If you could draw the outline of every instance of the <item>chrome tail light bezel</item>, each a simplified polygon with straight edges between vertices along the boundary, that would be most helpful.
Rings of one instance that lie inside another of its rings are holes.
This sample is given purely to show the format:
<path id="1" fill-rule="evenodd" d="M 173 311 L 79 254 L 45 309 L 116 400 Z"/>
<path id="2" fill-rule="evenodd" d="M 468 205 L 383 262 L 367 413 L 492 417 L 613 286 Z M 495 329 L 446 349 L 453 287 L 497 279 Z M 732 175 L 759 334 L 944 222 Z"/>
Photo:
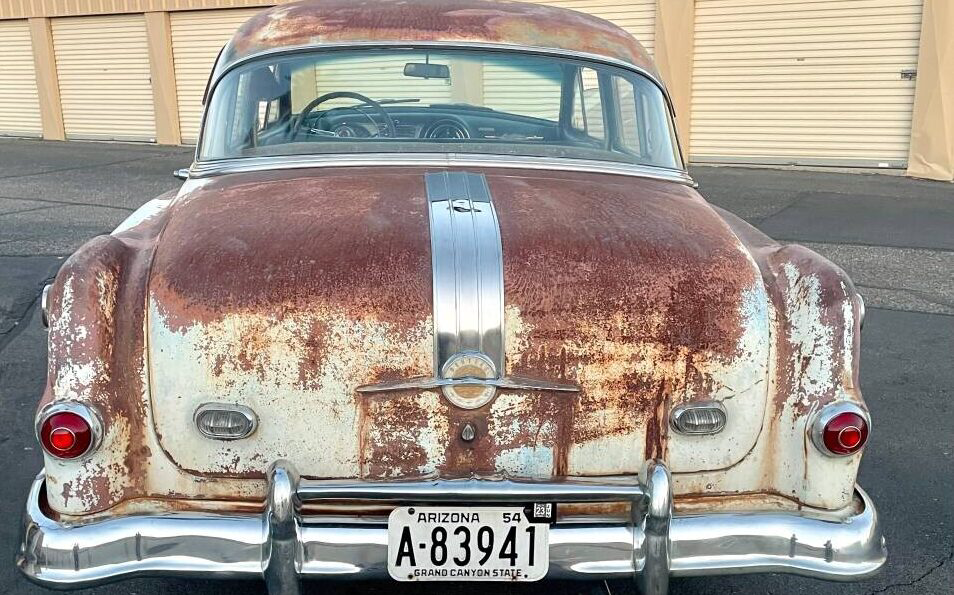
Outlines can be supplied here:
<path id="1" fill-rule="evenodd" d="M 872 427 L 870 415 L 867 411 L 854 402 L 842 401 L 827 405 L 818 410 L 810 421 L 808 428 L 810 438 L 816 449 L 828 457 L 837 458 L 851 457 L 862 453 L 870 440 Z M 855 451 L 848 453 L 839 453 L 831 451 L 825 443 L 824 436 L 825 428 L 834 418 L 844 413 L 851 413 L 860 416 L 866 424 L 866 436 L 860 447 Z"/>
<path id="2" fill-rule="evenodd" d="M 45 455 L 64 462 L 82 462 L 98 450 L 102 443 L 104 431 L 102 419 L 98 411 L 90 405 L 73 401 L 57 401 L 46 404 L 36 415 L 34 430 L 36 439 Z M 41 434 L 43 425 L 50 417 L 60 413 L 70 413 L 79 416 L 88 424 L 92 438 L 88 447 L 82 454 L 72 457 L 63 457 L 45 448 Z"/>

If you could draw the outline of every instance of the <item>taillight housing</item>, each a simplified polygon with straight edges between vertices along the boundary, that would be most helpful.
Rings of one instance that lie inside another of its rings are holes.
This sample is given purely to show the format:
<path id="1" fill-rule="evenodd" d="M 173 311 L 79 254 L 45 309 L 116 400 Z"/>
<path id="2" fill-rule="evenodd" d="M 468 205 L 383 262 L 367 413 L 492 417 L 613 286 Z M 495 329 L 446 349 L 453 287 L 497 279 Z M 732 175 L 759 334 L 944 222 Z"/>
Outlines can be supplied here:
<path id="1" fill-rule="evenodd" d="M 99 445 L 102 438 L 102 425 L 96 412 L 90 407 L 76 402 L 59 402 L 48 405 L 42 409 L 37 417 L 36 430 L 37 438 L 46 453 L 55 458 L 65 460 L 73 460 L 81 458 L 94 451 Z"/>
<path id="2" fill-rule="evenodd" d="M 867 441 L 870 429 L 870 420 L 868 414 L 855 403 L 840 402 L 824 407 L 815 417 L 810 428 L 811 437 L 815 447 L 828 456 L 836 457 L 853 455 L 863 449 Z"/>

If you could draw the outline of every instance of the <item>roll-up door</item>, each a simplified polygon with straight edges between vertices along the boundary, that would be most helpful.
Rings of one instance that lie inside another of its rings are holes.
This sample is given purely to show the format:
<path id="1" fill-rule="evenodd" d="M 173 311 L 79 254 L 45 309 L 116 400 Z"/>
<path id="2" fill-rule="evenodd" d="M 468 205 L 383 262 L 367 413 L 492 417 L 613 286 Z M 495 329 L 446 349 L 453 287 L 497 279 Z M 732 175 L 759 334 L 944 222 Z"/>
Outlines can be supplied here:
<path id="1" fill-rule="evenodd" d="M 483 67 L 483 85 L 485 105 L 499 110 L 556 120 L 558 114 L 552 112 L 552 106 L 559 105 L 560 85 L 559 72 L 546 64 L 541 64 L 539 68 L 530 67 L 531 63 L 517 65 L 506 61 L 489 61 Z M 551 5 L 587 13 L 612 22 L 628 31 L 651 53 L 653 49 L 656 0 L 529 0 L 535 3 Z M 514 81 L 518 73 L 522 80 Z"/>
<path id="2" fill-rule="evenodd" d="M 692 161 L 708 161 L 892 167 L 903 167 L 908 154 L 915 83 L 910 79 L 917 66 L 922 0 L 696 0 L 691 136 Z"/>
<path id="3" fill-rule="evenodd" d="M 30 32 L 27 20 L 14 20 L 12 21 L 0 21 L 0 135 L 37 136 L 42 135 L 42 127 L 36 82 Z"/>
<path id="4" fill-rule="evenodd" d="M 203 109 L 202 100 L 209 75 L 220 50 L 242 24 L 262 9 L 230 9 L 175 12 L 170 14 L 171 32 L 176 78 L 178 107 L 181 135 L 184 143 L 193 143 L 197 138 Z"/>
<path id="5" fill-rule="evenodd" d="M 365 54 L 360 54 L 353 57 L 337 57 L 329 63 L 318 63 L 315 74 L 316 84 L 316 94 L 343 91 L 356 92 L 376 100 L 395 99 L 419 99 L 423 104 L 451 102 L 451 81 L 446 79 L 409 79 L 403 75 L 405 65 L 411 61 L 420 61 L 420 52 L 404 54 L 397 52 L 390 52 L 387 57 L 378 55 L 372 59 Z M 330 107 L 357 104 L 353 99 L 340 99 L 327 102 L 322 107 Z M 436 53 L 431 53 L 428 60 L 438 64 L 449 64 L 447 56 Z"/>
<path id="6" fill-rule="evenodd" d="M 155 140 L 155 120 L 146 32 L 143 14 L 130 15 L 62 18 L 52 19 L 52 31 L 66 137 L 119 140 Z"/>
<path id="7" fill-rule="evenodd" d="M 655 14 L 657 0 L 525 0 L 539 4 L 545 4 L 574 10 L 590 14 L 612 22 L 632 34 L 651 54 L 654 46 Z"/>

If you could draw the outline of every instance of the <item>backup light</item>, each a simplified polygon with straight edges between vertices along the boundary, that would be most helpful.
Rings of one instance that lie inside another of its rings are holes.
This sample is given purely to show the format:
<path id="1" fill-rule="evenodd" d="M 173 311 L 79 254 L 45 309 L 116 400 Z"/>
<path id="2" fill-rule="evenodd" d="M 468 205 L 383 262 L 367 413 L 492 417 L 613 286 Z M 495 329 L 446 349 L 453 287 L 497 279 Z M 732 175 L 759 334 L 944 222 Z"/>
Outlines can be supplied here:
<path id="1" fill-rule="evenodd" d="M 697 435 L 706 435 L 719 433 L 724 429 L 727 422 L 727 413 L 723 405 L 717 401 L 706 401 L 682 404 L 673 410 L 670 417 L 672 426 L 675 431 L 682 434 Z"/>
<path id="2" fill-rule="evenodd" d="M 861 450 L 866 443 L 869 432 L 868 415 L 859 407 L 851 403 L 838 403 L 822 409 L 816 417 L 810 428 L 812 440 L 816 447 L 825 454 L 832 456 L 848 456 Z"/>
<path id="3" fill-rule="evenodd" d="M 207 403 L 200 406 L 196 411 L 194 419 L 197 428 L 205 437 L 218 440 L 235 440 L 247 437 L 253 433 L 257 426 L 257 416 L 250 408 L 239 405 L 216 403 Z"/>

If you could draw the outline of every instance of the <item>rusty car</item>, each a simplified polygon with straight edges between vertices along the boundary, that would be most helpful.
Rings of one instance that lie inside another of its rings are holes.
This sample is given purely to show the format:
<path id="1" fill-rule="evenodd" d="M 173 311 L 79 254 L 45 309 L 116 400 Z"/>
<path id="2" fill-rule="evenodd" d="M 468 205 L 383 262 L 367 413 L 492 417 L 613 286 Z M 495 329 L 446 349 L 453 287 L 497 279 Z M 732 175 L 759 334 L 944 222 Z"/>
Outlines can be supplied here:
<path id="1" fill-rule="evenodd" d="M 806 247 L 780 244 L 699 195 L 679 149 L 671 100 L 647 50 L 627 32 L 604 20 L 561 8 L 494 0 L 307 0 L 265 9 L 240 27 L 218 57 L 208 84 L 200 139 L 181 188 L 147 202 L 110 234 L 92 239 L 66 260 L 42 300 L 49 331 L 48 378 L 35 420 L 45 463 L 29 494 L 17 565 L 29 579 L 52 588 L 84 587 L 138 575 L 264 579 L 271 594 L 298 594 L 303 579 L 391 578 L 398 581 L 531 581 L 546 578 L 632 578 L 647 595 L 667 593 L 671 577 L 772 571 L 847 582 L 879 571 L 887 554 L 875 506 L 855 480 L 872 421 L 859 389 L 859 348 L 864 302 L 844 272 Z"/>

